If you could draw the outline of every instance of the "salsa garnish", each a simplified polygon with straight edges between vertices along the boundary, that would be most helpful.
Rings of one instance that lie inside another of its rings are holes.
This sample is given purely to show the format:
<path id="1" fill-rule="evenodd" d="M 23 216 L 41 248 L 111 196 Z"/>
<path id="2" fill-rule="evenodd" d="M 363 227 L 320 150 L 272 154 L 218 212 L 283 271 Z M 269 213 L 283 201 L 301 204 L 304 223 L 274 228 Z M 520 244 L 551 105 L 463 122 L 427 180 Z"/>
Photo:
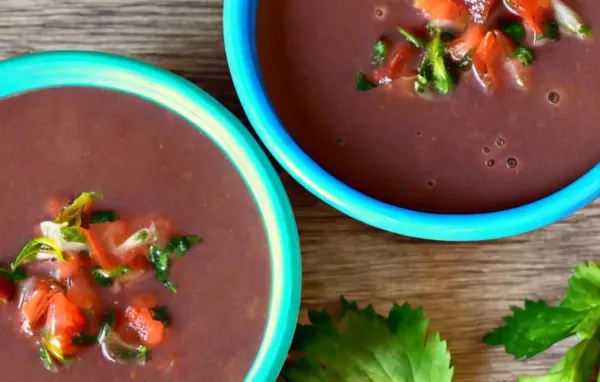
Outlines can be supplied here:
<path id="1" fill-rule="evenodd" d="M 532 47 L 539 45 L 541 40 L 558 41 L 563 33 L 583 39 L 592 37 L 592 30 L 575 11 L 562 0 L 413 0 L 413 5 L 427 21 L 428 39 L 424 40 L 401 27 L 397 30 L 408 43 L 421 50 L 422 60 L 420 66 L 412 62 L 407 52 L 399 50 L 403 55 L 396 54 L 396 66 L 400 62 L 404 72 L 413 74 L 416 93 L 448 94 L 457 82 L 461 72 L 471 71 L 484 90 L 489 93 L 500 87 L 503 77 L 512 77 L 517 87 L 527 88 L 528 71 L 523 68 L 533 64 L 536 55 Z M 357 75 L 357 90 L 366 91 L 398 79 L 412 77 L 395 73 L 391 66 L 393 61 L 388 58 L 394 41 L 384 36 L 379 39 L 373 48 L 372 63 L 375 67 L 371 76 L 359 71 Z M 508 19 L 493 9 L 503 6 L 514 15 Z M 528 35 L 532 36 L 529 46 L 523 45 Z"/>
<path id="2" fill-rule="evenodd" d="M 39 355 L 46 370 L 57 371 L 59 366 L 76 360 L 82 349 L 98 344 L 104 356 L 111 361 L 146 363 L 150 356 L 150 348 L 161 344 L 171 322 L 167 309 L 151 297 L 138 298 L 121 311 L 107 311 L 99 296 L 99 288 L 110 287 L 118 294 L 126 285 L 140 280 L 143 275 L 154 269 L 156 279 L 175 293 L 176 285 L 168 279 L 173 256 L 184 257 L 193 245 L 202 242 L 201 237 L 194 235 L 170 236 L 170 223 L 163 218 L 155 218 L 125 222 L 113 211 L 93 211 L 93 202 L 101 196 L 94 192 L 85 192 L 63 206 L 58 204 L 59 199 L 52 199 L 46 209 L 57 216 L 52 220 L 40 222 L 38 231 L 41 235 L 28 242 L 9 265 L 0 269 L 0 305 L 10 304 L 18 290 L 18 306 L 22 331 L 35 338 L 40 348 Z M 129 331 L 137 335 L 138 341 L 127 342 L 122 337 L 117 322 L 123 323 Z"/>

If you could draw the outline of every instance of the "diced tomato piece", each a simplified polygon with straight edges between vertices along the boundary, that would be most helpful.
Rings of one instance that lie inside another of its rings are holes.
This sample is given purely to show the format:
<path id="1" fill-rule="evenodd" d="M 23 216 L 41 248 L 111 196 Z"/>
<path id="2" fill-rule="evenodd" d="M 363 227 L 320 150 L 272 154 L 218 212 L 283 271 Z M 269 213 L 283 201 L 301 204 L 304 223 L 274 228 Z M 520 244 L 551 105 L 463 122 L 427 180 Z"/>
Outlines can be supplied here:
<path id="1" fill-rule="evenodd" d="M 50 301 L 45 327 L 46 333 L 46 346 L 51 347 L 53 351 L 63 355 L 74 355 L 79 348 L 72 343 L 72 338 L 77 334 L 82 334 L 85 323 L 85 318 L 81 310 L 62 293 L 56 293 Z"/>
<path id="2" fill-rule="evenodd" d="M 486 91 L 492 92 L 499 86 L 499 80 L 498 71 L 501 64 L 501 59 L 504 55 L 503 48 L 498 41 L 496 35 L 492 30 L 486 34 L 483 40 L 477 48 L 472 58 L 473 60 L 473 67 L 475 75 Z"/>
<path id="3" fill-rule="evenodd" d="M 481 24 L 485 23 L 491 9 L 494 4 L 495 0 L 463 0 L 471 16 L 471 20 L 476 23 Z"/>
<path id="4" fill-rule="evenodd" d="M 533 31 L 537 34 L 543 34 L 544 28 L 552 16 L 553 10 L 551 0 L 504 0 L 510 10 L 522 18 Z"/>
<path id="5" fill-rule="evenodd" d="M 133 231 L 124 220 L 118 220 L 117 221 L 90 225 L 89 229 L 97 238 L 105 243 L 109 248 L 113 248 L 124 242 L 128 237 L 134 233 L 134 229 Z"/>
<path id="6" fill-rule="evenodd" d="M 148 346 L 155 346 L 159 344 L 163 341 L 165 328 L 163 322 L 153 319 L 149 308 L 144 308 L 129 306 L 125 312 L 125 318 L 130 327 L 134 329 L 142 342 Z"/>
<path id="7" fill-rule="evenodd" d="M 448 48 L 453 59 L 457 61 L 460 61 L 475 50 L 479 45 L 485 36 L 486 32 L 486 28 L 484 25 L 471 23 L 464 34 L 449 43 Z"/>
<path id="8" fill-rule="evenodd" d="M 386 61 L 383 67 L 376 69 L 374 75 L 374 79 L 379 83 L 385 83 L 390 82 L 399 77 L 407 77 L 416 75 L 416 68 L 415 64 L 416 48 L 410 43 L 404 43 L 396 49 Z"/>
<path id="9" fill-rule="evenodd" d="M 88 246 L 90 250 L 90 254 L 100 265 L 103 269 L 108 271 L 112 270 L 116 268 L 120 265 L 118 260 L 107 250 L 105 245 L 103 241 L 98 238 L 93 231 L 84 228 L 80 228 L 81 232 L 83 233 L 86 238 Z"/>
<path id="10" fill-rule="evenodd" d="M 15 286 L 13 282 L 0 277 L 0 304 L 7 304 L 12 298 L 14 294 L 15 290 Z"/>
<path id="11" fill-rule="evenodd" d="M 95 289 L 92 281 L 89 277 L 87 273 L 83 271 L 79 271 L 71 276 L 69 286 L 66 293 L 66 297 L 81 310 L 83 311 L 88 318 L 88 329 L 92 330 L 97 329 L 104 314 L 104 310 L 103 305 Z"/>
<path id="12" fill-rule="evenodd" d="M 60 286 L 52 280 L 41 278 L 32 278 L 26 282 L 20 304 L 23 331 L 31 334 L 39 328 L 39 323 L 46 313 L 51 300 L 57 293 L 61 292 Z"/>
<path id="13" fill-rule="evenodd" d="M 507 58 L 512 57 L 516 54 L 516 47 L 513 41 L 505 35 L 505 34 L 498 30 L 494 30 L 494 34 L 496 35 L 497 43 L 501 46 L 502 50 Z"/>
<path id="14" fill-rule="evenodd" d="M 465 27 L 469 19 L 469 13 L 462 0 L 414 0 L 413 4 L 431 23 L 434 27 L 447 27 L 461 29 Z"/>
<path id="15" fill-rule="evenodd" d="M 70 278 L 81 270 L 91 266 L 91 261 L 90 257 L 86 254 L 66 254 L 64 262 L 56 262 L 56 276 L 59 281 L 63 282 Z"/>
<path id="16" fill-rule="evenodd" d="M 59 215 L 63 208 L 69 204 L 69 199 L 61 197 L 50 197 L 46 202 L 45 207 L 45 211 L 50 217 L 54 218 Z"/>

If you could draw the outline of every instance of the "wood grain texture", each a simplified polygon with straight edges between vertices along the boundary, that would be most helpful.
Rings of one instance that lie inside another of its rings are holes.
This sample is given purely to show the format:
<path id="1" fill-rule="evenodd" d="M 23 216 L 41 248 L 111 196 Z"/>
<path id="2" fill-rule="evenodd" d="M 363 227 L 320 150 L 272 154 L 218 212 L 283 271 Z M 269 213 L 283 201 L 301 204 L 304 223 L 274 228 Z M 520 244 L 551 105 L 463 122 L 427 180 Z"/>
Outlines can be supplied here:
<path id="1" fill-rule="evenodd" d="M 455 244 L 423 242 L 379 231 L 345 217 L 318 201 L 284 174 L 284 179 L 294 206 L 300 232 L 303 251 L 304 280 L 302 321 L 306 319 L 306 309 L 334 307 L 341 293 L 364 304 L 372 303 L 383 312 L 389 309 L 391 302 L 409 300 L 412 304 L 423 306 L 434 330 L 440 330 L 449 343 L 456 369 L 456 382 L 501 382 L 516 381 L 518 375 L 542 373 L 560 358 L 566 346 L 558 346 L 547 354 L 529 362 L 514 361 L 500 350 L 488 350 L 480 341 L 483 334 L 499 323 L 511 304 L 519 304 L 526 298 L 559 299 L 564 292 L 567 279 L 577 261 L 594 258 L 600 248 L 600 203 L 594 204 L 564 221 L 534 233 L 504 240 L 480 244 Z M 175 72 L 191 80 L 211 93 L 244 121 L 244 116 L 235 95 L 226 65 L 222 39 L 222 0 L 3 0 L 0 4 L 0 57 L 5 58 L 32 51 L 82 49 L 112 52 L 142 59 Z"/>

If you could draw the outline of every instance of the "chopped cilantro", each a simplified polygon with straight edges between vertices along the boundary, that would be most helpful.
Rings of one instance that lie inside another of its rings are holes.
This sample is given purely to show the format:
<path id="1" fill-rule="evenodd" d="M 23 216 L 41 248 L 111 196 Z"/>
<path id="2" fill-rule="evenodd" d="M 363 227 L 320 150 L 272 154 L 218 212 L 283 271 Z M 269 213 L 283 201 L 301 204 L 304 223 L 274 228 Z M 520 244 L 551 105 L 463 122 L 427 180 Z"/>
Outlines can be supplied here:
<path id="1" fill-rule="evenodd" d="M 0 268 L 0 277 L 13 281 L 20 281 L 25 280 L 28 276 L 25 270 L 22 266 L 20 266 L 13 269 Z"/>
<path id="2" fill-rule="evenodd" d="M 536 40 L 540 40 L 547 39 L 551 40 L 556 41 L 560 39 L 560 29 L 558 24 L 556 21 L 552 20 L 545 24 L 542 35 L 536 36 Z"/>
<path id="3" fill-rule="evenodd" d="M 45 368 L 50 371 L 54 371 L 56 367 L 55 363 L 53 359 L 45 346 L 41 345 L 40 348 L 39 356 Z"/>
<path id="4" fill-rule="evenodd" d="M 373 47 L 372 60 L 374 64 L 381 65 L 385 60 L 389 52 L 389 43 L 386 39 L 382 37 L 377 42 Z"/>
<path id="5" fill-rule="evenodd" d="M 432 38 L 426 48 L 426 52 L 419 70 L 415 84 L 415 89 L 421 93 L 427 90 L 431 90 L 441 94 L 448 94 L 454 85 L 454 79 L 447 66 L 445 60 L 446 49 L 441 37 L 443 31 L 439 28 L 431 28 Z"/>
<path id="6" fill-rule="evenodd" d="M 192 244 L 200 243 L 203 239 L 199 236 L 195 235 L 188 235 L 184 236 L 175 237 L 171 238 L 166 248 L 169 251 L 175 253 L 180 257 L 184 257 L 189 250 Z"/>
<path id="7" fill-rule="evenodd" d="M 293 382 L 318 381 L 366 381 L 389 382 L 402 381 L 435 382 L 451 382 L 454 372 L 446 343 L 438 333 L 427 334 L 428 322 L 420 308 L 414 309 L 406 303 L 402 306 L 395 304 L 387 317 L 379 316 L 371 305 L 361 310 L 356 303 L 341 299 L 341 313 L 333 317 L 324 311 L 309 311 L 310 326 L 298 325 L 292 345 L 292 350 L 300 356 L 284 366 L 283 374 L 287 381 Z"/>
<path id="8" fill-rule="evenodd" d="M 91 215 L 90 220 L 90 224 L 94 224 L 112 222 L 117 221 L 118 217 L 115 211 L 94 211 Z"/>
<path id="9" fill-rule="evenodd" d="M 402 28 L 398 28 L 399 33 L 409 42 L 411 43 L 418 48 L 425 49 L 427 46 L 427 41 L 421 39 Z"/>
<path id="10" fill-rule="evenodd" d="M 517 53 L 512 57 L 515 58 L 519 58 L 523 64 L 525 66 L 529 66 L 532 64 L 536 57 L 535 53 L 533 50 L 523 47 L 518 47 L 517 49 Z"/>
<path id="11" fill-rule="evenodd" d="M 521 43 L 525 39 L 526 35 L 526 31 L 524 26 L 521 22 L 513 20 L 500 20 L 499 23 L 499 29 L 512 39 L 515 43 Z"/>
<path id="12" fill-rule="evenodd" d="M 113 285 L 113 279 L 118 278 L 127 274 L 131 271 L 130 266 L 122 265 L 110 271 L 105 270 L 99 266 L 95 267 L 92 271 L 92 275 L 97 284 L 101 286 L 107 287 Z"/>
<path id="13" fill-rule="evenodd" d="M 163 323 L 164 327 L 169 327 L 170 325 L 170 321 L 167 309 L 164 307 L 154 307 L 156 308 L 151 308 L 150 311 L 151 315 L 154 320 L 160 321 Z"/>
<path id="14" fill-rule="evenodd" d="M 361 72 L 358 72 L 356 78 L 356 90 L 359 91 L 367 91 L 377 87 L 378 85 L 367 78 L 365 74 Z"/>
<path id="15" fill-rule="evenodd" d="M 147 230 L 143 229 L 144 230 L 140 230 L 135 237 L 135 240 L 139 242 L 145 242 L 147 239 L 149 235 Z"/>
<path id="16" fill-rule="evenodd" d="M 173 292 L 177 290 L 175 285 L 169 281 L 170 262 L 170 258 L 171 252 L 167 249 L 163 249 L 155 245 L 150 245 L 149 252 L 149 258 L 150 262 L 154 265 L 155 272 L 155 276 L 156 280 L 162 283 Z"/>
<path id="17" fill-rule="evenodd" d="M 66 226 L 60 228 L 61 234 L 63 238 L 66 242 L 86 243 L 87 241 L 85 236 L 78 227 L 70 227 Z"/>
<path id="18" fill-rule="evenodd" d="M 74 345 L 83 346 L 96 344 L 98 342 L 97 340 L 97 336 L 93 336 L 82 334 L 77 334 L 71 338 L 71 343 Z"/>

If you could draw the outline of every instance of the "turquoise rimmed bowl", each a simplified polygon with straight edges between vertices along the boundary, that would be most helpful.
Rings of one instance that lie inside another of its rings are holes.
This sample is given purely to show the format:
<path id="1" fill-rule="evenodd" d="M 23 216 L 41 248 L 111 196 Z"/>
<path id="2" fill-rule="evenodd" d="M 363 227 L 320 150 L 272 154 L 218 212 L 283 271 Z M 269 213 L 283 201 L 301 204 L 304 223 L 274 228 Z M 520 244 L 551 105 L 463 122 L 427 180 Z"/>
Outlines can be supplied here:
<path id="1" fill-rule="evenodd" d="M 256 16 L 259 0 L 226 0 L 224 4 L 224 32 L 227 57 L 233 80 L 239 97 L 250 121 L 264 144 L 285 169 L 300 183 L 319 198 L 344 213 L 367 224 L 392 232 L 418 238 L 446 241 L 468 241 L 485 240 L 512 236 L 539 228 L 552 223 L 572 213 L 600 196 L 600 163 L 575 182 L 554 194 L 522 207 L 493 213 L 454 215 L 424 213 L 400 208 L 372 198 L 353 189 L 328 173 L 303 151 L 292 138 L 280 121 L 270 101 L 263 83 L 258 61 L 256 45 Z"/>
<path id="2" fill-rule="evenodd" d="M 273 167 L 256 142 L 241 123 L 212 97 L 185 79 L 166 71 L 139 61 L 107 54 L 86 52 L 50 52 L 27 55 L 0 62 L 0 97 L 5 97 L 28 91 L 52 87 L 73 86 L 104 88 L 132 94 L 151 101 L 181 116 L 203 133 L 227 156 L 247 185 L 262 217 L 270 250 L 271 282 L 271 292 L 265 333 L 257 356 L 245 379 L 247 381 L 274 381 L 281 369 L 290 346 L 299 311 L 301 284 L 301 268 L 299 242 L 296 226 L 289 201 L 282 185 Z"/>

